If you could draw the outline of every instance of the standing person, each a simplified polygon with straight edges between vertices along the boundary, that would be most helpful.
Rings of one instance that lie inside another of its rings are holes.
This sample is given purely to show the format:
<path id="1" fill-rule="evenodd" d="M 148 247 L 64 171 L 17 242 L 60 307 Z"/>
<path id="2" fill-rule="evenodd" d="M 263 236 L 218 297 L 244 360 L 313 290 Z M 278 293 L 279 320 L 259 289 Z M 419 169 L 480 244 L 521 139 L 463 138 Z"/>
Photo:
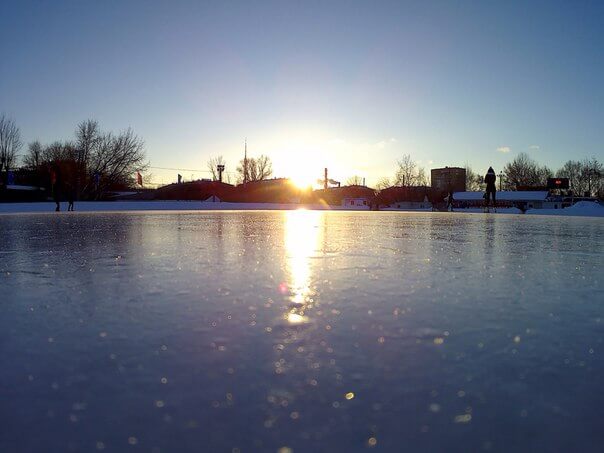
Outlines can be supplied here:
<path id="1" fill-rule="evenodd" d="M 75 189 L 71 183 L 67 189 L 68 207 L 68 211 L 74 211 L 74 210 Z"/>
<path id="2" fill-rule="evenodd" d="M 56 206 L 55 211 L 58 212 L 60 211 L 61 192 L 61 188 L 62 180 L 60 172 L 58 165 L 54 165 L 51 169 L 51 184 L 53 196 Z"/>
<path id="3" fill-rule="evenodd" d="M 447 203 L 446 210 L 452 212 L 453 212 L 453 200 L 454 202 L 453 192 L 454 191 L 450 190 L 446 198 L 447 198 Z"/>
<path id="4" fill-rule="evenodd" d="M 486 183 L 486 188 L 485 205 L 488 210 L 489 204 L 489 198 L 492 198 L 494 209 L 496 206 L 496 175 L 492 167 L 489 167 L 488 171 L 484 178 L 484 182 Z"/>

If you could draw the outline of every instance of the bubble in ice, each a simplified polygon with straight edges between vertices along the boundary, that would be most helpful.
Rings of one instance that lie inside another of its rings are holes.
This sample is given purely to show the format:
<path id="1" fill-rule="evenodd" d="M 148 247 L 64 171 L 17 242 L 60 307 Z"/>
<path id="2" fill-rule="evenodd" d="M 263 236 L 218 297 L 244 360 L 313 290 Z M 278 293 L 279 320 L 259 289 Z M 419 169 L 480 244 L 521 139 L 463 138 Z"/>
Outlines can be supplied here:
<path id="1" fill-rule="evenodd" d="M 468 423 L 470 422 L 472 418 L 471 414 L 459 414 L 461 415 L 456 415 L 454 418 L 454 422 L 457 423 L 463 424 Z"/>

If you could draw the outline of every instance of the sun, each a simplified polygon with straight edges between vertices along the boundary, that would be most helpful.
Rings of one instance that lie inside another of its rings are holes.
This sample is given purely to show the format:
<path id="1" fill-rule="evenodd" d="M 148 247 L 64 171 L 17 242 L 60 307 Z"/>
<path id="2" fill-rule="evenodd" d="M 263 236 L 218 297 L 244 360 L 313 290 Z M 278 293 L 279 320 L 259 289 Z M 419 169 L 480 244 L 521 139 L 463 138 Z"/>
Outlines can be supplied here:
<path id="1" fill-rule="evenodd" d="M 305 162 L 299 162 L 292 162 L 288 164 L 286 174 L 290 181 L 299 189 L 306 189 L 311 188 L 317 185 L 317 180 L 321 173 L 315 168 L 309 165 Z"/>
<path id="2" fill-rule="evenodd" d="M 298 188 L 303 189 L 313 188 L 323 184 L 317 181 L 322 178 L 324 173 L 324 168 L 328 166 L 329 162 L 327 151 L 322 148 L 313 141 L 307 140 L 291 140 L 288 142 L 284 143 L 279 146 L 279 151 L 274 163 L 274 167 L 276 172 L 285 176 Z"/>
<path id="3" fill-rule="evenodd" d="M 289 179 L 297 188 L 301 189 L 305 189 L 312 188 L 316 183 L 317 178 L 303 173 L 298 173 L 300 174 L 290 175 Z"/>

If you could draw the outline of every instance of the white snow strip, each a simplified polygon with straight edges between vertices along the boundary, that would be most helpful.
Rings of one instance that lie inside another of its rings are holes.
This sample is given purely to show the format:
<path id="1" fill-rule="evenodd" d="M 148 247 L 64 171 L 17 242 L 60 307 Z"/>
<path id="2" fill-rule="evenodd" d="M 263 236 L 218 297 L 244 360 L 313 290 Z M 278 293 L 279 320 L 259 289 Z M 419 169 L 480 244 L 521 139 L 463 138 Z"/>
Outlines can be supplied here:
<path id="1" fill-rule="evenodd" d="M 137 201 L 91 201 L 75 202 L 75 210 L 79 212 L 105 212 L 128 211 L 175 211 L 180 210 L 184 211 L 197 210 L 294 210 L 298 209 L 321 210 L 369 210 L 368 206 L 354 207 L 330 206 L 318 204 L 309 205 L 269 203 L 239 203 L 217 202 L 185 201 Z M 0 203 L 0 213 L 22 213 L 53 212 L 56 206 L 54 202 L 35 202 L 33 203 Z M 61 202 L 61 210 L 67 211 L 67 202 Z"/>
<path id="2" fill-rule="evenodd" d="M 329 206 L 317 204 L 309 205 L 266 203 L 239 203 L 217 202 L 181 201 L 88 201 L 74 203 L 77 212 L 109 212 L 132 211 L 168 211 L 225 210 L 294 210 L 298 209 L 319 210 L 358 211 L 368 211 L 369 207 L 355 207 Z M 604 217 L 604 207 L 598 203 L 582 201 L 566 209 L 529 209 L 526 214 L 545 215 L 554 215 L 581 216 Z M 53 212 L 55 208 L 55 202 L 36 202 L 32 203 L 0 203 L 0 214 Z M 467 209 L 456 209 L 454 213 L 483 213 L 482 208 L 469 208 Z M 506 214 L 520 214 L 519 210 L 515 208 L 499 208 L 497 213 Z M 418 212 L 427 210 L 387 208 L 383 211 Z M 61 211 L 67 211 L 67 202 L 61 202 Z"/>
<path id="3" fill-rule="evenodd" d="M 5 187 L 9 190 L 13 190 L 32 191 L 43 190 L 43 188 L 38 187 L 34 186 L 20 185 L 10 185 L 10 184 Z"/>
<path id="4" fill-rule="evenodd" d="M 499 201 L 545 201 L 548 195 L 548 191 L 498 191 L 495 198 Z M 479 191 L 475 191 L 471 192 L 455 192 L 453 196 L 455 201 L 476 201 L 483 200 L 485 192 Z"/>

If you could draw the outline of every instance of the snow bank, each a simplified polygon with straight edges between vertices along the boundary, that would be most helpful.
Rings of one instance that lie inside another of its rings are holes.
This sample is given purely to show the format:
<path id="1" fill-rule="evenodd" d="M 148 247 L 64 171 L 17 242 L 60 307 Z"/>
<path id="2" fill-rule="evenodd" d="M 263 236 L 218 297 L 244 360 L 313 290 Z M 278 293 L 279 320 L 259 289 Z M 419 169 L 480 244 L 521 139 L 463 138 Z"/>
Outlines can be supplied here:
<path id="1" fill-rule="evenodd" d="M 526 211 L 526 214 L 537 215 L 552 215 L 577 216 L 604 217 L 604 206 L 603 206 L 597 202 L 581 201 L 567 208 L 561 209 L 531 209 Z"/>
<path id="2" fill-rule="evenodd" d="M 496 199 L 499 201 L 545 201 L 548 196 L 548 191 L 496 191 Z M 485 191 L 469 191 L 467 192 L 455 192 L 453 196 L 455 201 L 480 201 L 484 200 Z"/>

